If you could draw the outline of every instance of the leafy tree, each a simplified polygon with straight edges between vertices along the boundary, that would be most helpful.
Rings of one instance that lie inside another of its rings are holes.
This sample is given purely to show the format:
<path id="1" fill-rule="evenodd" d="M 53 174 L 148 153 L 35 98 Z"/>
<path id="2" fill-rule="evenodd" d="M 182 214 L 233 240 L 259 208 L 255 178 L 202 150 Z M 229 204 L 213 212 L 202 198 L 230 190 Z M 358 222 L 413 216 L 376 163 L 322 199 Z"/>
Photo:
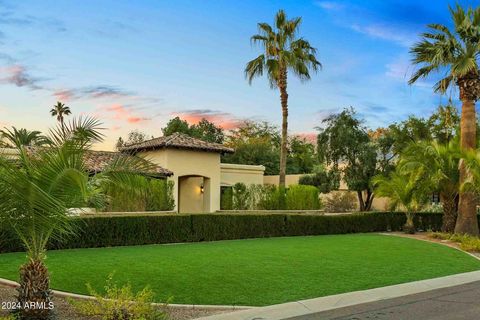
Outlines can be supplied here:
<path id="1" fill-rule="evenodd" d="M 21 266 L 17 299 L 22 307 L 31 302 L 48 304 L 51 300 L 48 269 L 45 263 L 47 245 L 50 239 L 61 239 L 75 232 L 75 226 L 68 214 L 68 208 L 83 207 L 91 197 L 90 186 L 84 155 L 94 142 L 102 141 L 102 136 L 98 131 L 99 124 L 96 120 L 88 118 L 72 121 L 69 125 L 50 130 L 49 138 L 51 142 L 50 147 L 38 149 L 34 155 L 23 145 L 16 146 L 19 154 L 16 161 L 0 156 L 0 224 L 9 226 L 14 230 L 26 249 L 27 261 Z M 101 174 L 102 184 L 128 186 L 131 177 L 137 177 L 137 172 L 152 169 L 152 165 L 143 159 L 134 157 L 119 157 Z M 26 308 L 18 310 L 20 319 L 52 319 L 52 309 Z M 137 191 L 137 186 L 131 185 L 132 192 Z"/>
<path id="2" fill-rule="evenodd" d="M 230 147 L 235 149 L 235 153 L 231 154 L 222 155 L 222 162 L 231 163 L 257 165 L 261 164 L 265 166 L 265 174 L 270 175 L 278 174 L 279 164 L 279 144 L 280 138 L 276 127 L 271 125 L 266 122 L 256 122 L 247 120 L 240 124 L 238 128 L 232 130 L 226 139 L 225 144 Z"/>
<path id="3" fill-rule="evenodd" d="M 8 129 L 0 130 L 0 135 L 3 141 L 3 145 L 7 147 L 16 147 L 18 148 L 22 146 L 41 146 L 50 144 L 50 140 L 46 137 L 42 135 L 41 131 L 30 131 L 24 128 L 18 129 L 12 126 L 12 129 Z"/>
<path id="4" fill-rule="evenodd" d="M 247 63 L 245 70 L 245 74 L 250 84 L 255 77 L 262 76 L 265 70 L 272 89 L 279 88 L 282 111 L 282 135 L 280 153 L 280 170 L 279 186 L 285 187 L 285 180 L 287 161 L 288 108 L 287 75 L 289 71 L 299 77 L 302 81 L 306 81 L 310 79 L 310 70 L 317 71 L 321 66 L 320 62 L 316 60 L 316 49 L 312 47 L 308 41 L 298 36 L 298 30 L 301 23 L 301 17 L 288 20 L 284 11 L 280 10 L 276 15 L 273 27 L 266 23 L 258 23 L 259 34 L 254 35 L 250 38 L 253 44 L 260 44 L 264 52 L 254 59 Z"/>
<path id="5" fill-rule="evenodd" d="M 449 7 L 454 27 L 452 31 L 442 24 L 429 24 L 427 32 L 422 34 L 422 40 L 414 45 L 411 49 L 413 57 L 413 63 L 420 66 L 408 82 L 414 84 L 418 79 L 427 77 L 435 72 L 444 75 L 434 86 L 434 91 L 444 93 L 453 86 L 457 86 L 462 104 L 460 139 L 460 145 L 463 150 L 472 150 L 476 148 L 476 124 L 475 103 L 480 97 L 480 81 L 478 63 L 478 57 L 480 53 L 479 41 L 480 37 L 480 7 L 474 9 L 470 8 L 465 11 L 458 3 L 455 8 Z M 459 210 L 455 232 L 462 234 L 478 235 L 479 231 L 476 210 L 477 201 L 474 193 L 466 191 L 460 193 Z M 460 184 L 468 179 L 466 167 L 462 164 L 460 168 Z"/>
<path id="6" fill-rule="evenodd" d="M 204 118 L 203 118 L 196 124 L 189 125 L 187 121 L 183 120 L 178 117 L 175 117 L 168 122 L 166 126 L 162 130 L 164 136 L 168 136 L 174 133 L 178 132 L 183 133 L 196 138 L 206 141 L 216 143 L 223 143 L 225 138 L 223 130 L 221 127 L 217 126 L 212 122 Z"/>
<path id="7" fill-rule="evenodd" d="M 63 103 L 59 101 L 57 101 L 57 102 L 52 108 L 50 111 L 51 116 L 56 117 L 58 122 L 59 122 L 62 129 L 62 130 L 66 130 L 64 128 L 64 117 L 67 116 L 71 114 L 71 112 L 70 108 Z"/>
<path id="8" fill-rule="evenodd" d="M 430 141 L 434 138 L 432 136 L 431 123 L 427 120 L 422 118 L 418 118 L 414 116 L 410 116 L 407 120 L 401 121 L 403 122 L 393 124 L 388 127 L 389 135 L 392 137 L 393 141 L 392 151 L 395 156 L 398 156 L 403 150 L 405 148 L 413 142 L 424 141 Z"/>
<path id="9" fill-rule="evenodd" d="M 320 192 L 325 194 L 338 189 L 340 185 L 340 172 L 333 170 L 327 170 L 321 165 L 317 165 L 314 169 L 314 174 L 308 174 L 301 176 L 299 180 L 299 184 L 304 185 L 310 185 L 314 186 L 318 188 Z"/>
<path id="10" fill-rule="evenodd" d="M 296 136 L 292 136 L 289 140 L 288 146 L 287 169 L 287 174 L 311 173 L 313 170 L 317 162 L 317 158 L 314 144 L 310 143 L 304 138 Z"/>
<path id="11" fill-rule="evenodd" d="M 319 128 L 319 132 L 317 139 L 317 150 L 320 162 L 327 168 L 340 174 L 350 190 L 357 192 L 360 211 L 370 211 L 374 196 L 370 179 L 377 174 L 377 151 L 368 134 L 366 129 L 357 118 L 354 110 L 351 108 L 345 109 L 339 114 L 332 115 L 324 120 L 325 128 Z"/>
<path id="12" fill-rule="evenodd" d="M 441 201 L 443 206 L 443 219 L 442 232 L 453 232 L 455 227 L 457 212 L 457 205 L 456 201 L 458 197 L 460 189 L 458 168 L 462 155 L 457 141 L 451 141 L 448 145 L 443 145 L 436 142 L 423 142 L 413 143 L 405 149 L 400 158 L 398 169 L 409 174 L 413 174 L 426 183 L 430 184 L 429 188 L 433 192 L 439 192 Z"/>
<path id="13" fill-rule="evenodd" d="M 189 135 L 191 134 L 191 131 L 188 122 L 185 120 L 179 119 L 181 118 L 177 116 L 176 118 L 170 119 L 166 126 L 162 129 L 163 134 L 164 136 L 168 136 L 172 134 L 177 132 L 182 133 Z"/>
<path id="14" fill-rule="evenodd" d="M 149 136 L 145 133 L 138 130 L 134 130 L 130 132 L 129 131 L 126 141 L 121 137 L 118 138 L 116 144 L 116 149 L 118 150 L 125 146 L 127 146 L 133 144 L 140 143 L 150 139 L 154 137 L 153 136 Z"/>
<path id="15" fill-rule="evenodd" d="M 379 175 L 372 179 L 375 186 L 375 193 L 380 196 L 387 197 L 390 199 L 390 204 L 392 209 L 400 209 L 405 210 L 407 220 L 403 230 L 407 233 L 415 233 L 414 219 L 415 213 L 420 211 L 428 201 L 428 192 L 424 185 L 421 183 L 422 181 L 419 176 L 410 174 L 400 174 L 399 172 L 393 171 L 389 176 Z"/>
<path id="16" fill-rule="evenodd" d="M 222 128 L 217 126 L 213 123 L 204 118 L 196 124 L 190 126 L 191 135 L 202 140 L 214 143 L 220 143 L 220 144 L 224 142 L 224 133 Z"/>

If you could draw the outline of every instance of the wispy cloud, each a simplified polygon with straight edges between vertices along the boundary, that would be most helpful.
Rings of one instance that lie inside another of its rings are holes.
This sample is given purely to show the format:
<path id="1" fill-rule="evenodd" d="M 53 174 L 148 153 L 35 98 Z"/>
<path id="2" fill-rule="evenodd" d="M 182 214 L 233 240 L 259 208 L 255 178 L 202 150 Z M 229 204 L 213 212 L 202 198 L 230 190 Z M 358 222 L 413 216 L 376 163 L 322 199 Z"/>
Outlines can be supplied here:
<path id="1" fill-rule="evenodd" d="M 12 84 L 18 87 L 25 87 L 34 90 L 42 89 L 42 87 L 38 84 L 41 80 L 30 75 L 26 70 L 25 66 L 19 64 L 9 65 L 11 66 L 0 67 L 0 82 L 8 84 Z"/>
<path id="2" fill-rule="evenodd" d="M 340 10 L 344 8 L 346 6 L 343 4 L 338 2 L 332 1 L 318 1 L 314 3 L 323 9 L 328 10 Z"/>
<path id="3" fill-rule="evenodd" d="M 226 130 L 230 130 L 236 128 L 240 124 L 242 120 L 229 113 L 214 110 L 206 109 L 196 109 L 192 110 L 188 110 L 177 112 L 172 113 L 172 116 L 177 116 L 191 124 L 196 123 L 203 119 L 207 119 L 208 121 L 212 122 Z"/>
<path id="4" fill-rule="evenodd" d="M 62 89 L 56 90 L 52 93 L 58 99 L 64 101 L 74 100 L 81 99 L 99 99 L 103 98 L 114 99 L 131 96 L 135 93 L 114 86 L 102 85 L 92 86 L 84 88 Z"/>
<path id="5" fill-rule="evenodd" d="M 406 47 L 410 47 L 415 41 L 417 37 L 415 33 L 408 32 L 400 28 L 397 29 L 391 26 L 387 26 L 382 24 L 368 24 L 366 25 L 354 24 L 349 27 L 353 30 L 357 32 L 368 36 L 375 39 L 379 39 L 396 43 L 401 46 Z"/>

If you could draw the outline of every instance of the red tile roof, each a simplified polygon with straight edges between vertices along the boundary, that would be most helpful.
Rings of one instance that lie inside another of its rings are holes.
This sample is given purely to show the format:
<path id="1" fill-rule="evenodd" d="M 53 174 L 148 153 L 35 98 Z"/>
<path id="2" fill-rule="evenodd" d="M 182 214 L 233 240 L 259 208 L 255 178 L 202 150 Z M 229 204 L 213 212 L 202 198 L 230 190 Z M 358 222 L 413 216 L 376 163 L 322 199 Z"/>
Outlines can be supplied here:
<path id="1" fill-rule="evenodd" d="M 174 134 L 167 136 L 160 137 L 134 144 L 129 145 L 124 147 L 119 150 L 123 151 L 138 152 L 138 151 L 149 150 L 172 148 L 194 150 L 204 151 L 208 152 L 227 153 L 233 153 L 234 149 L 225 146 L 221 144 L 208 142 L 192 137 L 182 133 L 174 133 Z"/>

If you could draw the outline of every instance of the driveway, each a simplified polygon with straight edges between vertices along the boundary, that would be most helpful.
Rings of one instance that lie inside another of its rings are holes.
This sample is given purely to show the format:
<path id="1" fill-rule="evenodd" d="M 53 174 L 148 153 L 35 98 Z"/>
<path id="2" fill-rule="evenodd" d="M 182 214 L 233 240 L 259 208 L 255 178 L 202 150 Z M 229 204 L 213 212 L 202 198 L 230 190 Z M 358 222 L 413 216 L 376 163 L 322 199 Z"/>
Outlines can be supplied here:
<path id="1" fill-rule="evenodd" d="M 287 318 L 291 320 L 380 320 L 386 319 L 391 320 L 449 320 L 464 319 L 473 320 L 480 319 L 480 281 L 471 283 L 407 296 L 352 306 L 318 313 L 295 317 Z"/>

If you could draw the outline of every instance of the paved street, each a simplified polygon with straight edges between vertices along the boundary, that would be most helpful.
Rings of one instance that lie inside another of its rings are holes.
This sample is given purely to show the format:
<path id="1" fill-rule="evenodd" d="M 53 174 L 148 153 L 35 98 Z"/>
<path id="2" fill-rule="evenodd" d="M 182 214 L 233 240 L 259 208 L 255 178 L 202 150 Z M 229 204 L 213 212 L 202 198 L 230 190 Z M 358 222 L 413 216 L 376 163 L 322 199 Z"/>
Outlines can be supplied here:
<path id="1" fill-rule="evenodd" d="M 475 320 L 480 319 L 480 281 L 468 284 L 411 295 L 403 297 L 369 303 L 327 311 L 309 315 L 287 318 L 291 320 L 382 320 L 386 319 L 391 320 L 451 320 L 462 319 Z"/>

